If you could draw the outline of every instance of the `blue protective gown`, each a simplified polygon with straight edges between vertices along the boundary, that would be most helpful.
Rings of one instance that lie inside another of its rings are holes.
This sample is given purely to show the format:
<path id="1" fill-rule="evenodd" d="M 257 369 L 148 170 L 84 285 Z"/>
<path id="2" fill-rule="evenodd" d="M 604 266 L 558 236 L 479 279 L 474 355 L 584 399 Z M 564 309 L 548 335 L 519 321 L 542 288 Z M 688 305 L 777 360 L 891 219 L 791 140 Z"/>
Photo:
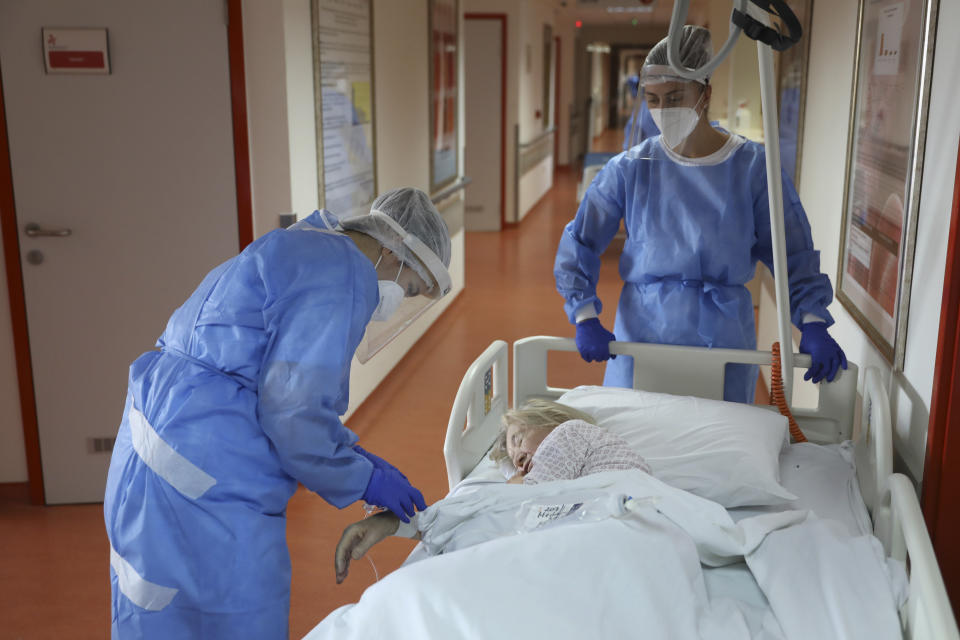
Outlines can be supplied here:
<path id="1" fill-rule="evenodd" d="M 130 368 L 126 407 L 111 460 L 104 503 L 105 522 L 111 546 L 112 628 L 113 638 L 288 638 L 290 562 L 286 545 L 285 508 L 299 482 L 339 508 L 362 498 L 372 472 L 372 464 L 351 449 L 358 437 L 339 421 L 347 406 L 351 359 L 379 298 L 375 268 L 348 237 L 328 231 L 337 224 L 332 214 L 316 212 L 290 229 L 272 231 L 208 274 L 190 298 L 172 315 L 155 351 L 140 356 Z"/>
<path id="2" fill-rule="evenodd" d="M 623 220 L 627 235 L 618 269 L 624 282 L 613 329 L 617 340 L 695 346 L 756 349 L 756 340 L 752 301 L 745 284 L 753 277 L 757 260 L 773 268 L 764 148 L 760 144 L 746 140 L 724 160 L 711 165 L 687 165 L 677 162 L 661 147 L 659 135 L 611 159 L 589 187 L 573 220 L 566 226 L 560 242 L 554 270 L 558 290 L 566 300 L 565 309 L 572 323 L 582 306 L 593 304 L 599 314 L 602 304 L 595 294 L 601 256 Z M 813 247 L 809 224 L 791 180 L 783 175 L 783 188 L 791 319 L 798 327 L 806 313 L 833 323 L 826 306 L 833 300 L 831 282 L 819 269 L 819 253 Z M 757 377 L 756 366 L 728 365 L 725 377 L 724 399 L 752 403 Z M 604 385 L 632 387 L 632 358 L 620 356 L 607 362 Z"/>

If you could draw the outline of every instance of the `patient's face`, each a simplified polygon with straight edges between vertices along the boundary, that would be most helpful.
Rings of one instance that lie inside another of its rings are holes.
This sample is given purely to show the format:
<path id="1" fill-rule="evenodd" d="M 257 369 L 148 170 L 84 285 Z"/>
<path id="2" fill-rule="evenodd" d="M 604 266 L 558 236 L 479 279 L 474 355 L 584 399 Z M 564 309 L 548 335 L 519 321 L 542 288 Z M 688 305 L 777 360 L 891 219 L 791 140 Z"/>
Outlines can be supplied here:
<path id="1" fill-rule="evenodd" d="M 506 442 L 507 453 L 514 465 L 523 476 L 531 470 L 533 454 L 552 429 L 547 428 L 533 428 L 522 425 L 511 424 L 507 427 Z"/>

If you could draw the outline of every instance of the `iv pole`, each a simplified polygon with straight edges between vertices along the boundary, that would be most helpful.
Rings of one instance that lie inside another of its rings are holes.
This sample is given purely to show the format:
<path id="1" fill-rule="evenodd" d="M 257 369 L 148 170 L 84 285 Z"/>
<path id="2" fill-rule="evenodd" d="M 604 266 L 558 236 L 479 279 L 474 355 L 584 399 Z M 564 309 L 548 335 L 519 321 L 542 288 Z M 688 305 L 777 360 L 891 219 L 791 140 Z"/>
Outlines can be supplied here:
<path id="1" fill-rule="evenodd" d="M 792 397 L 794 368 L 794 360 L 789 297 L 781 171 L 780 147 L 772 45 L 761 40 L 758 35 L 765 27 L 774 35 L 767 13 L 750 3 L 778 4 L 769 0 L 735 0 L 729 37 L 721 49 L 706 65 L 695 70 L 684 67 L 679 63 L 680 34 L 686 18 L 690 0 L 675 0 L 668 36 L 668 59 L 671 67 L 683 78 L 698 80 L 710 74 L 730 52 L 736 40 L 744 29 L 741 25 L 751 21 L 747 28 L 748 35 L 757 40 L 761 101 L 772 239 L 776 299 L 781 350 L 784 396 L 789 406 Z M 737 12 L 750 18 L 738 20 Z M 783 46 L 785 38 L 774 36 Z M 799 38 L 799 24 L 794 38 Z"/>

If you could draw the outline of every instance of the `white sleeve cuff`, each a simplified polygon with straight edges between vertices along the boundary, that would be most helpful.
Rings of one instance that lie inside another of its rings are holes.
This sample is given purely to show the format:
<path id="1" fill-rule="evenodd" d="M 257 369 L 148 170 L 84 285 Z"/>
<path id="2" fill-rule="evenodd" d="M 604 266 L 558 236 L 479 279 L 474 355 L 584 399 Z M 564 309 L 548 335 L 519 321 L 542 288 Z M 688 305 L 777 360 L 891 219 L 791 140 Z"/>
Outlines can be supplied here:
<path id="1" fill-rule="evenodd" d="M 819 323 L 827 322 L 822 318 L 810 313 L 805 313 L 802 318 L 802 324 L 821 322 Z"/>
<path id="2" fill-rule="evenodd" d="M 417 520 L 418 514 L 414 514 L 414 516 L 410 518 L 410 522 L 406 522 L 400 521 L 397 531 L 392 535 L 399 537 L 409 538 L 413 539 L 419 534 L 419 530 L 416 524 Z"/>
<path id="3" fill-rule="evenodd" d="M 598 317 L 595 306 L 595 305 L 591 303 L 583 306 L 575 312 L 575 320 L 578 324 L 585 320 Z"/>

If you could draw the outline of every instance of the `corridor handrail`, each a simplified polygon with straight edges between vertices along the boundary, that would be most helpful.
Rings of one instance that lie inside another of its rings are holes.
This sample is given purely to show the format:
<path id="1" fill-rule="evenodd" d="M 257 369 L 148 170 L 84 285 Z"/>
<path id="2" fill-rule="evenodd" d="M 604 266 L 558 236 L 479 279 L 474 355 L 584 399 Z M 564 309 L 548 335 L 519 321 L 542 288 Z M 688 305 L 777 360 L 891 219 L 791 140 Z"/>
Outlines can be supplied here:
<path id="1" fill-rule="evenodd" d="M 518 148 L 522 150 L 533 146 L 540 142 L 545 138 L 550 135 L 556 133 L 556 126 L 552 126 L 542 132 L 529 141 L 522 143 L 518 141 Z"/>
<path id="2" fill-rule="evenodd" d="M 459 181 L 452 184 L 431 196 L 431 201 L 435 206 L 455 193 L 463 189 L 472 183 L 472 179 L 466 176 L 461 176 Z"/>

